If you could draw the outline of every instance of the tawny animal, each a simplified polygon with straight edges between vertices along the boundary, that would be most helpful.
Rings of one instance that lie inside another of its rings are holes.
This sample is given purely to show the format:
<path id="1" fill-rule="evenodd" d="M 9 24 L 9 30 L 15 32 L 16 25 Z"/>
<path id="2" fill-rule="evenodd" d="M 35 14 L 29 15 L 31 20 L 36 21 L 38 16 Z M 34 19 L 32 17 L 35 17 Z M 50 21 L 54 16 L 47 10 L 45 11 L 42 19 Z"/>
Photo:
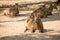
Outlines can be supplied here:
<path id="1" fill-rule="evenodd" d="M 56 4 L 50 4 L 50 7 L 48 8 L 46 8 L 46 4 L 42 5 L 39 9 L 38 7 L 37 11 L 38 9 L 41 15 L 39 16 L 42 18 L 47 18 L 48 15 L 52 15 L 53 8 L 54 9 L 58 10 L 57 9 L 57 8 Z"/>
<path id="2" fill-rule="evenodd" d="M 41 7 L 36 10 L 39 10 L 40 15 L 41 13 L 40 17 L 43 18 L 47 18 L 47 13 L 45 5 L 42 5 Z"/>
<path id="3" fill-rule="evenodd" d="M 47 8 L 46 9 L 48 15 L 52 15 L 53 8 L 54 9 L 58 10 L 57 9 L 57 5 L 55 4 L 49 4 L 50 6 L 51 7 Z"/>
<path id="4" fill-rule="evenodd" d="M 25 32 L 28 31 L 32 32 L 32 33 L 36 31 L 36 30 L 40 30 L 38 31 L 42 33 L 44 32 L 43 25 L 41 20 L 39 11 L 37 10 L 35 10 L 27 20 L 26 18 L 26 28 Z"/>
<path id="5" fill-rule="evenodd" d="M 15 16 L 14 13 L 13 9 L 11 8 L 7 8 L 3 11 L 2 15 L 3 13 L 3 16 Z"/>
<path id="6" fill-rule="evenodd" d="M 5 16 L 9 15 L 10 9 L 11 8 L 5 8 L 5 10 L 3 10 L 2 15 Z"/>
<path id="7" fill-rule="evenodd" d="M 15 4 L 15 7 L 11 8 L 6 8 L 3 12 L 2 14 L 5 16 L 9 16 L 13 17 L 14 16 L 19 15 L 19 12 L 17 4 Z"/>
<path id="8" fill-rule="evenodd" d="M 56 4 L 48 4 L 51 6 L 48 8 L 46 8 L 46 4 L 42 5 L 41 4 L 40 8 L 36 9 L 36 11 L 37 9 L 40 14 L 40 17 L 43 18 L 47 18 L 48 15 L 52 15 L 52 13 L 53 9 L 57 9 L 57 8 Z"/>

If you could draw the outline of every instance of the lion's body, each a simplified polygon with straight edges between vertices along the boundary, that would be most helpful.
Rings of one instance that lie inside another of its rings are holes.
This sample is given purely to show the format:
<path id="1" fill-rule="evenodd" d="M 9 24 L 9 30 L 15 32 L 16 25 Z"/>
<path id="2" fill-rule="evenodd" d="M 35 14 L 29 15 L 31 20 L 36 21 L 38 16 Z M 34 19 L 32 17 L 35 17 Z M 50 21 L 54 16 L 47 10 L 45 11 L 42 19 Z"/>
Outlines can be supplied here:
<path id="1" fill-rule="evenodd" d="M 13 17 L 14 16 L 19 15 L 18 5 L 16 3 L 15 7 L 4 8 L 6 9 L 2 11 L 4 12 L 2 14 L 5 16 L 9 16 Z"/>
<path id="2" fill-rule="evenodd" d="M 40 16 L 40 12 L 39 14 L 37 9 L 36 11 L 31 14 L 32 17 L 29 17 L 26 21 L 26 30 L 24 31 L 28 31 L 27 30 L 31 32 L 35 32 L 36 30 L 40 30 L 38 31 L 43 32 L 43 26 Z"/>
<path id="3" fill-rule="evenodd" d="M 52 15 L 52 13 L 53 9 L 57 9 L 57 8 L 56 4 L 50 4 L 50 7 L 46 9 L 48 15 Z"/>

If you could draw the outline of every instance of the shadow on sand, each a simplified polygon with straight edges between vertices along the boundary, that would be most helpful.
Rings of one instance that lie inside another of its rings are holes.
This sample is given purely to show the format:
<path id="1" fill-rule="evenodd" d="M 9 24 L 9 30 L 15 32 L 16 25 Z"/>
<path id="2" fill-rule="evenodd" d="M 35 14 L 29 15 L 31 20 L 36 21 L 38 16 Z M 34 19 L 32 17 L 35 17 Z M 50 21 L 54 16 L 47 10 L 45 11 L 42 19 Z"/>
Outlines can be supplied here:
<path id="1" fill-rule="evenodd" d="M 25 17 L 31 15 L 28 13 L 24 14 L 20 14 L 15 17 Z"/>
<path id="2" fill-rule="evenodd" d="M 16 20 L 4 21 L 0 21 L 0 23 L 5 22 L 14 22 L 25 21 L 27 19 L 22 19 L 20 20 Z"/>
<path id="3" fill-rule="evenodd" d="M 44 22 L 49 21 L 53 21 L 60 20 L 60 13 L 56 13 L 52 15 L 51 15 L 46 18 L 42 18 L 40 19 Z M 20 14 L 20 17 L 27 17 L 31 14 L 26 13 L 28 14 Z M 24 21 L 25 21 L 25 20 L 24 19 Z"/>
<path id="4" fill-rule="evenodd" d="M 48 18 L 41 18 L 42 22 L 53 21 L 59 20 L 58 21 L 60 20 L 60 13 L 56 13 L 52 15 L 47 17 Z M 6 21 L 0 21 L 0 23 L 3 22 L 13 22 L 24 21 L 27 19 L 25 18 L 17 20 L 13 21 L 15 20 L 12 20 L 8 21 L 10 20 Z M 28 14 L 21 14 L 17 16 L 12 18 L 12 19 L 15 18 L 17 19 L 19 17 L 27 17 L 31 14 L 26 13 Z"/>
<path id="5" fill-rule="evenodd" d="M 51 21 L 57 21 L 55 20 L 59 21 L 60 19 L 60 13 L 55 13 L 57 14 L 54 14 L 50 16 L 49 16 L 46 18 L 42 18 L 40 19 L 44 22 Z"/>
<path id="6" fill-rule="evenodd" d="M 20 35 L 10 36 L 4 37 L 0 37 L 0 40 L 60 40 L 60 35 L 53 35 L 43 34 L 39 33 L 41 34 L 26 34 Z"/>

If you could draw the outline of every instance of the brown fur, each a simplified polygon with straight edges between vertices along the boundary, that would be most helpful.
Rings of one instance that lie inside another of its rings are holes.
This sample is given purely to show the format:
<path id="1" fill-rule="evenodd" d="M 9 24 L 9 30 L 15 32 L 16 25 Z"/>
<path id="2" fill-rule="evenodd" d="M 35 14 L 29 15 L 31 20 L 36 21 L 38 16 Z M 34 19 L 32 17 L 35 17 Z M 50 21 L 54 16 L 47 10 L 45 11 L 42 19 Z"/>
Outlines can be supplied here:
<path id="1" fill-rule="evenodd" d="M 3 12 L 3 14 L 2 12 L 3 16 L 8 16 L 10 12 L 10 8 L 6 8 Z"/>
<path id="2" fill-rule="evenodd" d="M 52 15 L 53 8 L 54 9 L 58 10 L 57 9 L 57 8 L 56 4 L 50 4 L 50 6 L 47 10 L 48 15 Z"/>
<path id="3" fill-rule="evenodd" d="M 3 11 L 3 15 L 6 16 L 11 16 L 11 17 L 15 16 L 19 14 L 19 12 L 17 4 L 16 3 L 15 7 L 11 8 L 7 8 Z"/>
<path id="4" fill-rule="evenodd" d="M 50 7 L 48 8 L 46 8 L 46 4 L 42 5 L 40 8 L 36 9 L 39 10 L 40 15 L 41 13 L 40 17 L 43 18 L 47 18 L 48 15 L 52 15 L 52 13 L 53 9 L 57 9 L 57 8 L 56 4 L 50 4 Z"/>
<path id="5" fill-rule="evenodd" d="M 47 18 L 47 13 L 45 5 L 42 5 L 41 7 L 36 10 L 39 10 L 40 16 L 42 18 Z"/>
<path id="6" fill-rule="evenodd" d="M 53 9 L 57 9 L 57 8 L 56 4 L 48 4 L 51 6 L 48 8 L 46 8 L 46 4 L 41 7 L 39 9 L 41 16 L 39 17 L 46 18 L 47 18 L 48 15 L 52 15 L 52 13 Z"/>
<path id="7" fill-rule="evenodd" d="M 43 25 L 40 18 L 40 12 L 39 14 L 37 9 L 36 11 L 35 11 L 31 14 L 32 18 L 31 17 L 26 20 L 26 25 L 27 23 L 25 33 L 27 30 L 31 32 L 36 32 L 34 31 L 39 30 L 42 34 L 43 30 Z"/>

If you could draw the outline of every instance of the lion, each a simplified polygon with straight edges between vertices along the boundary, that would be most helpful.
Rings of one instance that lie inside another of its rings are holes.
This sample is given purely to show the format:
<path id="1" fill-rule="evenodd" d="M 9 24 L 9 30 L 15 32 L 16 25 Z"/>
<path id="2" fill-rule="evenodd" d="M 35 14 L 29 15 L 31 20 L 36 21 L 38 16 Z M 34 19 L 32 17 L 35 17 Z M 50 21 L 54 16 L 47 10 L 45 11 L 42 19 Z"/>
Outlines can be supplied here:
<path id="1" fill-rule="evenodd" d="M 5 8 L 5 9 L 2 14 L 5 16 L 10 16 L 11 17 L 19 15 L 19 12 L 17 3 L 16 2 L 15 7 L 13 7 Z"/>
<path id="2" fill-rule="evenodd" d="M 37 30 L 39 30 L 39 32 L 43 33 L 44 31 L 43 32 L 44 28 L 43 30 L 43 25 L 41 20 L 39 11 L 37 10 L 36 9 L 33 13 L 32 12 L 30 17 L 26 19 L 26 30 L 23 32 L 29 31 L 33 33 L 34 32 Z"/>
<path id="3" fill-rule="evenodd" d="M 57 7 L 56 4 L 50 4 L 49 3 L 50 7 L 46 9 L 48 15 L 54 15 L 52 13 L 53 9 L 56 9 L 57 11 Z"/>
<path id="4" fill-rule="evenodd" d="M 4 9 L 2 13 L 3 15 L 4 16 L 8 16 L 10 12 L 10 8 L 5 8 L 5 11 Z"/>

